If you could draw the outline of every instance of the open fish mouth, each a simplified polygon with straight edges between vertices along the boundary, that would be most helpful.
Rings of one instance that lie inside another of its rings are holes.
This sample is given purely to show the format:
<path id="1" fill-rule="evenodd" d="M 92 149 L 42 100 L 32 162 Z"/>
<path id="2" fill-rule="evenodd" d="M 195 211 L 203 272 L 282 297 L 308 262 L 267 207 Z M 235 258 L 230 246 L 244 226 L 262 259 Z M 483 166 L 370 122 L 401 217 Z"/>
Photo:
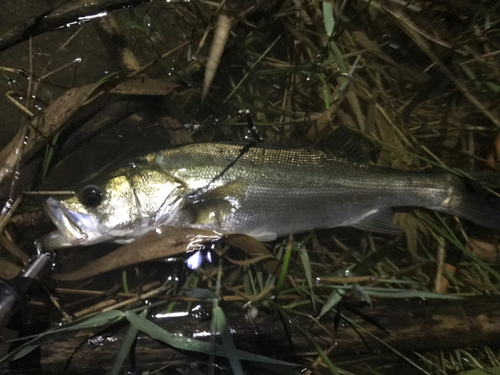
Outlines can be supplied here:
<path id="1" fill-rule="evenodd" d="M 102 241 L 102 236 L 98 228 L 98 224 L 94 218 L 90 215 L 75 212 L 68 209 L 57 200 L 51 197 L 44 202 L 44 207 L 48 215 L 62 234 L 72 246 L 85 245 L 89 245 L 93 243 Z"/>

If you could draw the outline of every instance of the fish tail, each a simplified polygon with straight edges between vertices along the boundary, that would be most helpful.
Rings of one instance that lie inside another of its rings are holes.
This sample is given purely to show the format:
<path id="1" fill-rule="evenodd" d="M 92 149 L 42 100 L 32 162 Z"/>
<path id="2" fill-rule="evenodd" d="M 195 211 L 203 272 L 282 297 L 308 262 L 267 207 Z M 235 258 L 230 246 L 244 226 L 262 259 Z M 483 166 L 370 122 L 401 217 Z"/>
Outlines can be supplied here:
<path id="1" fill-rule="evenodd" d="M 482 185 L 489 185 L 491 175 L 489 175 L 486 184 L 482 184 L 480 180 L 464 179 L 457 176 L 450 176 L 450 181 L 453 187 L 451 196 L 444 202 L 442 211 L 473 222 L 492 229 L 500 230 L 500 197 L 493 192 L 487 189 Z M 496 174 L 496 181 L 500 181 L 500 175 Z M 484 176 L 479 174 L 477 176 Z"/>

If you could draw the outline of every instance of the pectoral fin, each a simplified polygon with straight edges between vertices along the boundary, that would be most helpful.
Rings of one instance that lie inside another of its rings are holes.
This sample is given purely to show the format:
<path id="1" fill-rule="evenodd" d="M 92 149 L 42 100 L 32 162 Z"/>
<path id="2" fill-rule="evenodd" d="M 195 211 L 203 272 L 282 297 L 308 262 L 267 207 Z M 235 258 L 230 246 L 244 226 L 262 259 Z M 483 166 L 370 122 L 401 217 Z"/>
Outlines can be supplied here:
<path id="1" fill-rule="evenodd" d="M 239 179 L 212 189 L 200 194 L 195 197 L 196 201 L 210 200 L 215 199 L 232 200 L 241 198 L 246 192 L 247 188 L 246 184 L 243 180 Z"/>
<path id="2" fill-rule="evenodd" d="M 226 219 L 239 205 L 239 201 L 244 195 L 246 191 L 246 184 L 241 180 L 236 180 L 198 195 L 182 209 L 188 220 L 191 224 L 202 225 L 213 225 L 221 227 Z"/>
<path id="3" fill-rule="evenodd" d="M 218 199 L 214 200 L 198 201 L 187 205 L 182 210 L 187 219 L 190 224 L 203 225 L 208 225 L 213 224 L 220 227 L 229 214 L 231 213 L 232 207 L 231 203 L 226 200 Z"/>

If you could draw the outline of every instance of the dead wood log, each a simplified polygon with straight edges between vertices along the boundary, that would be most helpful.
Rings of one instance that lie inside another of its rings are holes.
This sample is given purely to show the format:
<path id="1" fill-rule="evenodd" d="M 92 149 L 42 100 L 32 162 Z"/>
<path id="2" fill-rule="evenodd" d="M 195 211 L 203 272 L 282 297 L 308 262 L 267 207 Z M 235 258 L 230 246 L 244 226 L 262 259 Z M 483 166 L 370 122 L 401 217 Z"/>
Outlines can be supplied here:
<path id="1" fill-rule="evenodd" d="M 358 315 L 343 309 L 347 317 L 364 328 L 358 330 L 363 339 L 348 325 L 340 325 L 335 332 L 333 315 L 322 317 L 321 322 L 328 331 L 326 332 L 304 316 L 296 316 L 297 320 L 323 348 L 336 344 L 330 354 L 331 358 L 348 356 L 354 354 L 389 351 L 384 342 L 400 351 L 407 351 L 480 346 L 500 343 L 500 298 L 481 297 L 467 300 L 375 300 L 374 307 L 366 306 L 356 309 L 388 330 L 386 333 Z M 293 362 L 302 362 L 301 355 L 315 352 L 310 342 L 290 324 L 285 329 L 277 311 L 261 311 L 255 320 L 247 320 L 240 304 L 222 304 L 228 321 L 235 333 L 234 337 L 238 346 L 244 350 Z M 102 336 L 88 340 L 88 333 L 83 332 L 62 337 L 41 347 L 41 364 L 47 373 L 61 371 L 69 357 L 73 355 L 68 371 L 76 372 L 93 369 L 110 369 L 122 342 L 125 328 L 109 336 Z M 165 366 L 185 365 L 193 362 L 194 358 L 206 360 L 195 353 L 181 352 L 141 334 L 137 341 L 136 356 L 138 369 L 150 369 Z M 154 319 L 155 323 L 170 332 L 203 339 L 210 330 L 210 319 L 200 320 L 190 316 L 180 318 Z M 290 332 L 291 342 L 287 338 L 286 329 Z M 369 333 L 378 337 L 382 342 L 373 337 Z"/>

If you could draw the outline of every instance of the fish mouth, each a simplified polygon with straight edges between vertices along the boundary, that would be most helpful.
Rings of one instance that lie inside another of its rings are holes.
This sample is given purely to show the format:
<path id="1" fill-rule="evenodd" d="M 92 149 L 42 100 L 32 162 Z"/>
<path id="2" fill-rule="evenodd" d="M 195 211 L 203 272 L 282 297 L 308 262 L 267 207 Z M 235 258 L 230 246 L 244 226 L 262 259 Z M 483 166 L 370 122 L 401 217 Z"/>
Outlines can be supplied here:
<path id="1" fill-rule="evenodd" d="M 43 203 L 46 212 L 61 233 L 73 246 L 86 245 L 102 241 L 101 235 L 98 229 L 98 224 L 92 216 L 76 212 L 68 209 L 59 201 L 51 197 Z"/>

